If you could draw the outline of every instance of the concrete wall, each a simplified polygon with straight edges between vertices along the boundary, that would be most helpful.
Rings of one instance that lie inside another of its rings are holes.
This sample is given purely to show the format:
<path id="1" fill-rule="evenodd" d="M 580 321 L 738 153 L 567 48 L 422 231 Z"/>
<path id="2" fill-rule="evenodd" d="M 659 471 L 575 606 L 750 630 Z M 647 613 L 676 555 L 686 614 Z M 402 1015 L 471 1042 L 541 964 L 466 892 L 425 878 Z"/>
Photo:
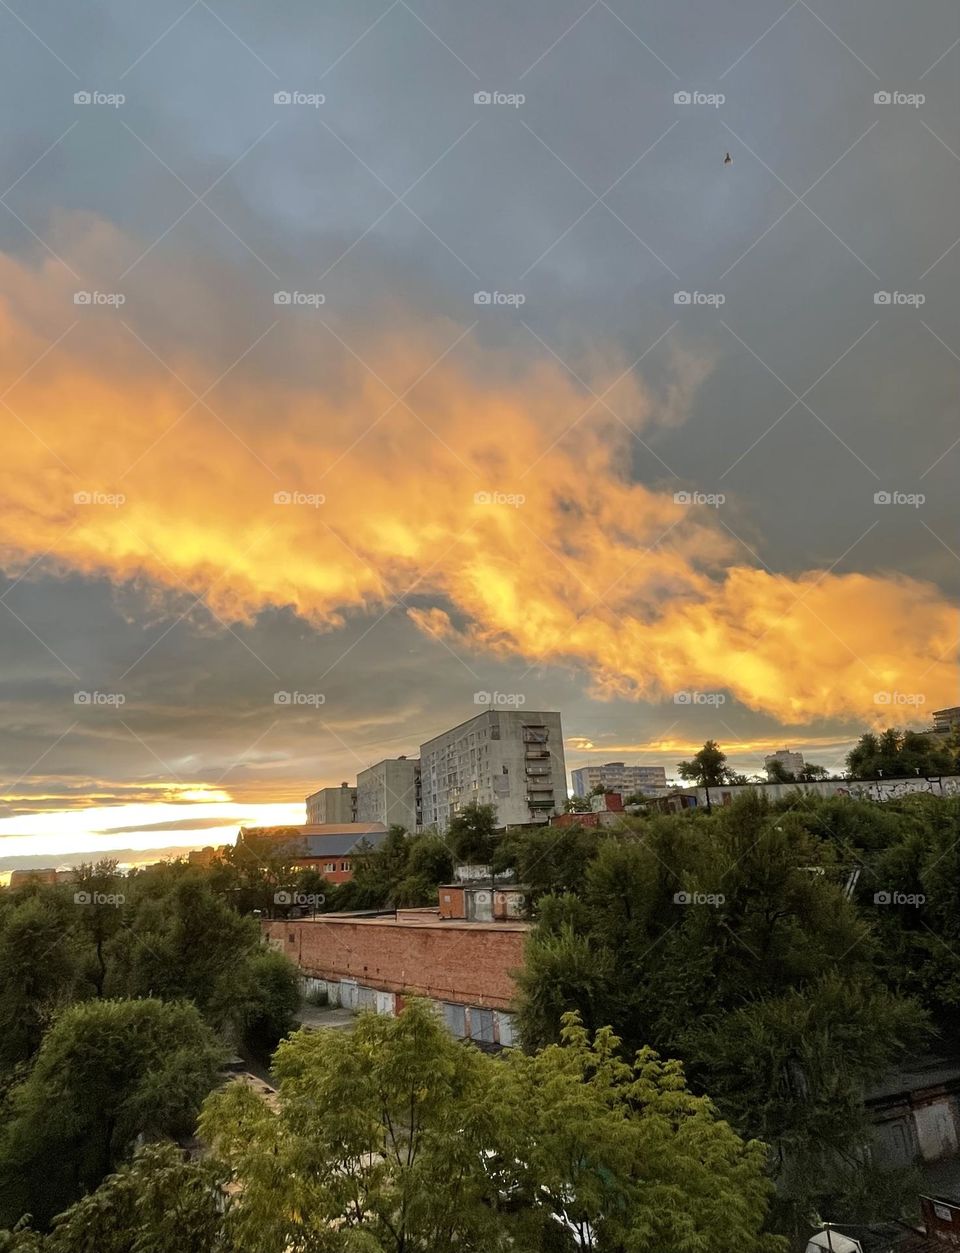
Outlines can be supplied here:
<path id="1" fill-rule="evenodd" d="M 400 825 L 411 833 L 416 831 L 418 822 L 417 797 L 419 786 L 419 761 L 414 759 L 385 759 L 357 775 L 357 821 L 381 821 L 385 826 Z"/>
<path id="2" fill-rule="evenodd" d="M 820 797 L 845 796 L 866 800 L 883 801 L 914 794 L 960 795 L 960 776 L 944 776 L 929 779 L 922 777 L 865 781 L 843 780 L 800 783 L 773 783 L 738 785 L 726 785 L 709 788 L 710 805 L 728 805 L 739 796 L 750 791 L 758 791 L 775 800 L 794 797 L 799 793 L 806 793 Z M 693 798 L 698 806 L 706 806 L 708 789 L 701 786 L 677 789 L 664 789 L 658 793 L 664 796 L 679 790 L 684 795 Z"/>
<path id="3" fill-rule="evenodd" d="M 326 980 L 353 979 L 378 990 L 506 1010 L 511 1009 L 516 987 L 510 972 L 522 966 L 526 924 L 520 921 L 487 925 L 472 923 L 445 923 L 436 918 L 422 922 L 351 918 L 329 915 L 315 919 L 263 922 L 263 927 L 270 945 L 286 953 L 297 964 L 303 975 Z"/>
<path id="4" fill-rule="evenodd" d="M 357 789 L 353 787 L 325 787 L 306 798 L 307 822 L 313 824 L 338 823 L 349 823 L 357 820 Z"/>

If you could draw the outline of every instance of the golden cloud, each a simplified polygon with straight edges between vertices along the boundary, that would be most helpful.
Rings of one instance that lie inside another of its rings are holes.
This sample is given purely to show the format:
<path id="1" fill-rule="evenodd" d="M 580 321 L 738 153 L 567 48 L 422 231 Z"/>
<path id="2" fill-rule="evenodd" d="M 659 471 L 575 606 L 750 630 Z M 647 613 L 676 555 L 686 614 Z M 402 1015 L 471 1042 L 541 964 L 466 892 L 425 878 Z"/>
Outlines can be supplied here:
<path id="1" fill-rule="evenodd" d="M 269 606 L 290 606 L 319 628 L 335 628 L 349 614 L 380 614 L 402 596 L 414 598 L 413 621 L 451 646 L 585 668 L 599 693 L 662 699 L 683 688 L 722 692 L 791 724 L 836 714 L 873 718 L 876 691 L 921 693 L 930 708 L 947 701 L 955 678 L 953 612 L 937 587 L 905 577 L 812 570 L 788 577 L 758 568 L 710 510 L 675 504 L 673 480 L 658 489 L 632 481 L 629 468 L 637 437 L 676 417 L 704 376 L 704 364 L 677 354 L 673 382 L 661 398 L 616 362 L 595 361 L 590 386 L 616 407 L 616 418 L 552 361 L 517 373 L 514 363 L 465 339 L 443 356 L 462 330 L 450 324 L 342 343 L 321 322 L 322 313 L 285 310 L 276 327 L 206 395 L 218 373 L 183 346 L 161 365 L 123 310 L 75 309 L 62 269 L 52 263 L 38 271 L 0 257 L 0 361 L 12 387 L 5 398 L 8 437 L 0 477 L 7 508 L 2 554 L 7 569 L 23 571 L 43 553 L 46 567 L 146 585 L 163 598 L 198 597 L 223 620 L 244 621 Z M 314 359 L 323 352 L 322 379 L 262 362 Z M 78 325 L 47 353 L 48 345 L 76 317 Z M 278 312 L 270 307 L 259 322 L 263 331 Z"/>

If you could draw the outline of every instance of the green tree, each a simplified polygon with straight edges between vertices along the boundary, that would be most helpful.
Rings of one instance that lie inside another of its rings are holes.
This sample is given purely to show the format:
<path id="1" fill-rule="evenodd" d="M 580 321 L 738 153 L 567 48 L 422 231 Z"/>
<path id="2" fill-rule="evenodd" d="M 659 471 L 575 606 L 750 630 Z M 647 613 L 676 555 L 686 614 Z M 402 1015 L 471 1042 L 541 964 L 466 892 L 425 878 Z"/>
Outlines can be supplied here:
<path id="1" fill-rule="evenodd" d="M 301 997 L 298 970 L 285 954 L 267 949 L 260 949 L 244 965 L 245 982 L 238 988 L 238 1001 L 231 1014 L 245 1046 L 263 1060 L 269 1058 L 279 1042 L 295 1029 Z"/>
<path id="2" fill-rule="evenodd" d="M 79 867 L 72 885 L 74 903 L 77 907 L 76 928 L 81 947 L 84 974 L 89 980 L 97 997 L 102 997 L 107 976 L 107 957 L 111 938 L 117 934 L 124 922 L 123 913 L 126 898 L 124 877 L 118 874 L 116 861 L 104 860 L 93 865 L 85 864 Z"/>
<path id="3" fill-rule="evenodd" d="M 487 865 L 492 861 L 496 841 L 495 834 L 497 818 L 495 805 L 471 802 L 453 817 L 448 827 L 448 839 L 455 859 L 458 863 Z"/>
<path id="4" fill-rule="evenodd" d="M 453 859 L 447 843 L 436 834 L 426 833 L 408 838 L 408 855 L 404 875 L 396 886 L 394 894 L 397 905 L 410 906 L 436 904 L 438 885 L 451 880 L 453 873 Z"/>
<path id="5" fill-rule="evenodd" d="M 693 782 L 700 786 L 718 786 L 731 781 L 731 773 L 726 766 L 727 758 L 716 741 L 709 739 L 691 760 L 678 763 L 677 772 L 681 779 Z"/>
<path id="6" fill-rule="evenodd" d="M 0 1221 L 10 1225 L 29 1212 L 45 1226 L 54 1215 L 92 1189 L 121 1162 L 139 1136 L 149 1139 L 192 1134 L 199 1105 L 214 1083 L 222 1052 L 194 1006 L 149 1000 L 121 1001 L 98 1000 L 76 1004 L 64 1011 L 47 1033 L 29 1075 L 8 1094 L 0 1140 Z"/>
<path id="7" fill-rule="evenodd" d="M 12 1067 L 31 1058 L 39 1047 L 44 1031 L 56 1012 L 72 999 L 78 975 L 77 953 L 70 934 L 71 913 L 56 892 L 43 891 L 29 894 L 0 912 L 0 1022 L 4 1023 L 0 1036 L 0 1072 L 9 1072 Z"/>
<path id="8" fill-rule="evenodd" d="M 829 772 L 826 767 L 814 763 L 806 762 L 799 773 L 799 780 L 808 782 L 827 779 L 829 776 Z"/>
<path id="9" fill-rule="evenodd" d="M 582 887 L 587 867 L 601 840 L 615 838 L 599 829 L 574 826 L 539 828 L 507 832 L 498 843 L 494 852 L 493 866 L 496 873 L 512 871 L 518 882 L 528 889 L 531 907 L 545 893 L 575 892 Z"/>
<path id="10" fill-rule="evenodd" d="M 146 1145 L 135 1153 L 133 1160 L 105 1178 L 96 1191 L 82 1198 L 56 1218 L 51 1233 L 44 1237 L 29 1228 L 18 1233 L 0 1233 L 0 1253 L 211 1253 L 214 1249 L 229 1253 L 223 1239 L 224 1210 L 229 1203 L 226 1172 L 221 1164 L 208 1158 L 192 1160 L 175 1145 L 167 1142 Z"/>
<path id="11" fill-rule="evenodd" d="M 191 875 L 178 878 L 163 895 L 145 891 L 128 912 L 128 925 L 117 935 L 107 987 L 111 995 L 154 996 L 167 1000 L 187 999 L 193 1002 L 208 1021 L 218 1029 L 231 1025 L 247 979 L 244 966 L 261 948 L 260 928 L 254 918 L 240 916 L 212 891 L 205 878 Z"/>
<path id="12" fill-rule="evenodd" d="M 590 812 L 591 808 L 590 799 L 586 796 L 579 796 L 575 795 L 568 797 L 564 804 L 564 813 L 571 813 L 573 812 L 578 813 Z"/>
<path id="13" fill-rule="evenodd" d="M 565 1021 L 561 1043 L 532 1058 L 513 1050 L 504 1061 L 466 1048 L 449 1036 L 428 1006 L 413 1002 L 398 1019 L 362 1015 L 355 1033 L 300 1033 L 279 1047 L 275 1065 L 280 1087 L 275 1107 L 238 1085 L 207 1100 L 201 1119 L 201 1133 L 228 1164 L 238 1187 L 226 1221 L 229 1240 L 250 1253 L 317 1250 L 384 1253 L 468 1253 L 472 1250 L 543 1249 L 566 1253 L 577 1248 L 642 1253 L 700 1253 L 706 1247 L 734 1247 L 755 1253 L 775 1246 L 761 1234 L 770 1187 L 763 1175 L 764 1146 L 743 1143 L 705 1100 L 687 1092 L 680 1067 L 643 1050 L 633 1065 L 618 1058 L 618 1040 L 606 1029 L 592 1042 L 574 1016 Z"/>
<path id="14" fill-rule="evenodd" d="M 908 777 L 950 774 L 956 769 L 956 756 L 937 737 L 912 731 L 889 728 L 878 736 L 872 732 L 864 733 L 847 757 L 848 772 L 852 778 L 861 779 Z"/>
<path id="15" fill-rule="evenodd" d="M 539 1046 L 558 1038 L 564 1011 L 577 1008 L 589 1023 L 610 1023 L 631 1049 L 647 1044 L 684 1061 L 697 1089 L 709 1092 L 742 1134 L 771 1143 L 783 1221 L 792 1226 L 811 1206 L 833 1196 L 843 1160 L 857 1160 L 867 1132 L 861 1099 L 866 1086 L 922 1039 L 925 1019 L 916 1003 L 887 989 L 878 976 L 880 961 L 870 922 L 844 894 L 843 849 L 804 830 L 802 818 L 771 806 L 761 795 L 752 794 L 709 815 L 658 817 L 645 824 L 643 838 L 602 841 L 577 897 L 543 898 L 520 978 L 520 1027 L 526 1043 Z"/>
<path id="16" fill-rule="evenodd" d="M 720 1117 L 709 1099 L 689 1093 L 679 1061 L 661 1061 L 651 1048 L 639 1049 L 632 1064 L 621 1055 L 621 1042 L 608 1026 L 591 1038 L 575 1014 L 566 1014 L 558 1043 L 530 1056 L 513 1051 L 506 1062 L 513 1082 L 507 1086 L 508 1101 L 527 1115 L 517 1158 L 501 1164 L 508 1179 L 519 1167 L 520 1190 L 534 1214 L 524 1227 L 541 1239 L 524 1247 L 546 1247 L 542 1236 L 558 1228 L 567 1234 L 565 1248 L 690 1253 L 706 1248 L 767 1250 L 784 1249 L 783 1241 L 761 1234 L 772 1188 L 765 1174 L 765 1146 L 758 1142 L 744 1143 Z"/>
<path id="17" fill-rule="evenodd" d="M 294 882 L 298 872 L 296 857 L 302 850 L 302 838 L 297 828 L 281 828 L 274 837 L 260 836 L 242 830 L 235 844 L 225 849 L 219 861 L 207 875 L 208 880 L 220 893 L 229 895 L 239 912 L 248 913 L 256 909 L 266 916 L 272 916 L 275 911 L 276 895 Z"/>

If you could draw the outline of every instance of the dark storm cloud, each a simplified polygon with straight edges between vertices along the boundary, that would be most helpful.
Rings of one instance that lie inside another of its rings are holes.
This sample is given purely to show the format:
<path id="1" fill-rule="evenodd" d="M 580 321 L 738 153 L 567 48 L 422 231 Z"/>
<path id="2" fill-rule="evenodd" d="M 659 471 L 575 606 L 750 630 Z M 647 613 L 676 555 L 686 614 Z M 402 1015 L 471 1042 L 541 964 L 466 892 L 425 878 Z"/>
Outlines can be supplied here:
<path id="1" fill-rule="evenodd" d="M 46 1 L 0 15 L 12 62 L 0 94 L 13 133 L 4 163 L 3 250 L 41 262 L 44 239 L 88 285 L 128 293 L 124 317 L 149 348 L 175 366 L 183 343 L 218 376 L 273 320 L 278 287 L 324 291 L 328 321 L 352 345 L 358 330 L 419 318 L 457 333 L 477 318 L 476 342 L 503 350 L 494 370 L 556 354 L 584 379 L 599 353 L 636 361 L 670 417 L 634 445 L 631 473 L 649 486 L 725 491 L 737 504 L 725 517 L 747 560 L 787 573 L 806 568 L 907 573 L 955 592 L 958 340 L 959 47 L 936 62 L 960 34 L 960 20 L 950 0 L 837 4 L 533 2 L 522 5 L 426 0 L 279 5 L 158 3 L 145 10 L 100 1 L 72 11 Z M 10 814 L 114 784 L 114 796 L 133 798 L 140 782 L 220 783 L 241 797 L 294 799 L 305 783 L 334 782 L 467 716 L 476 687 L 530 690 L 531 705 L 563 707 L 568 733 L 612 744 L 707 736 L 746 740 L 777 734 L 775 720 L 731 707 L 722 733 L 704 712 L 592 700 L 579 676 L 449 650 L 413 629 L 401 606 L 375 625 L 357 615 L 336 632 L 316 632 L 289 612 L 271 611 L 230 635 L 208 617 L 152 606 L 146 591 L 36 572 L 13 589 L 2 642 L 6 717 L 0 744 Z M 342 347 L 329 333 L 300 326 L 257 349 L 249 370 L 337 388 Z M 73 226 L 80 215 L 113 223 L 147 255 L 125 276 L 116 253 L 80 254 Z M 678 352 L 710 364 L 700 388 L 671 407 Z M 285 711 L 272 703 L 277 689 L 323 689 L 323 708 Z M 883 488 L 926 494 L 924 510 L 877 510 L 873 495 Z M 523 293 L 521 312 L 476 308 L 476 289 Z M 110 710 L 74 706 L 77 690 L 122 691 L 126 704 Z M 123 108 L 74 106 L 74 91 L 125 92 Z M 273 105 L 278 90 L 326 93 L 323 107 Z M 875 305 L 877 290 L 923 294 L 923 307 Z M 876 91 L 923 92 L 923 106 L 873 103 Z M 524 94 L 521 106 L 474 104 L 477 90 Z M 676 91 L 724 94 L 722 106 L 675 104 Z M 723 305 L 675 305 L 676 291 L 722 294 Z M 43 330 L 53 340 L 75 312 Z"/>

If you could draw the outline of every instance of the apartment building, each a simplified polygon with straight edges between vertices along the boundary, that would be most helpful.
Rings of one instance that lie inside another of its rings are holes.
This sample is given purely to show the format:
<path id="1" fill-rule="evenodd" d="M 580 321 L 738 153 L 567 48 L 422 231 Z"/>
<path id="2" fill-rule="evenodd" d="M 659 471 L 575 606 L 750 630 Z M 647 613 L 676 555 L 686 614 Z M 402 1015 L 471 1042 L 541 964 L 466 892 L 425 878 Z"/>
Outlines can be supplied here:
<path id="1" fill-rule="evenodd" d="M 933 712 L 934 732 L 939 735 L 949 736 L 955 731 L 960 730 L 960 707 L 956 706 Z"/>
<path id="2" fill-rule="evenodd" d="M 666 786 L 666 772 L 664 766 L 627 766 L 623 761 L 582 767 L 572 771 L 571 775 L 575 795 L 581 797 L 588 796 L 597 786 L 602 786 L 606 792 L 616 792 L 623 796 L 631 795 L 647 788 L 660 788 Z"/>
<path id="3" fill-rule="evenodd" d="M 357 821 L 357 788 L 343 781 L 339 787 L 325 787 L 307 797 L 306 802 L 307 822 L 311 824 L 342 823 L 351 823 Z"/>
<path id="4" fill-rule="evenodd" d="M 413 834 L 420 824 L 420 761 L 402 756 L 395 759 L 386 759 L 369 768 L 358 773 L 356 791 L 356 811 L 358 822 L 382 822 L 387 827 L 398 825 Z"/>
<path id="5" fill-rule="evenodd" d="M 781 767 L 790 774 L 796 776 L 803 771 L 805 764 L 802 753 L 784 748 L 764 757 L 764 765 L 768 772 L 777 765 Z"/>
<path id="6" fill-rule="evenodd" d="M 420 753 L 421 799 L 421 826 L 446 831 L 452 818 L 470 802 L 495 805 L 500 827 L 548 820 L 551 815 L 562 810 L 567 794 L 561 718 L 557 712 L 487 710 L 421 745 Z"/>

